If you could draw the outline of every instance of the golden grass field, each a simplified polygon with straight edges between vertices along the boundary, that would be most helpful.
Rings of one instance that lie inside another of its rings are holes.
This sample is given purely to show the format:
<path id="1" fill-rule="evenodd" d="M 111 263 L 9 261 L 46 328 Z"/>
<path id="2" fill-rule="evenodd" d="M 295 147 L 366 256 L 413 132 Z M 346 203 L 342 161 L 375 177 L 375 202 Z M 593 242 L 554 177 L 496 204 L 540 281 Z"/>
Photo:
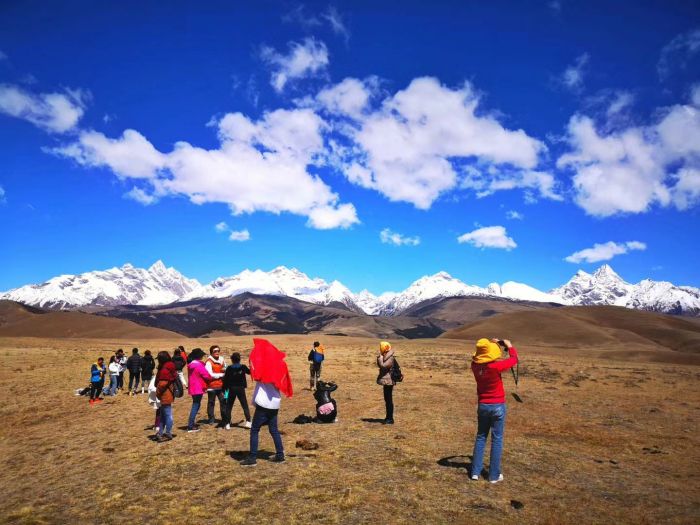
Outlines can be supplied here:
<path id="1" fill-rule="evenodd" d="M 634 355 L 634 361 L 609 360 L 607 347 L 574 350 L 518 345 L 517 333 L 511 336 L 521 355 L 520 405 L 509 395 L 503 467 L 504 483 L 469 482 L 465 468 L 470 460 L 476 421 L 475 384 L 468 367 L 471 344 L 449 339 L 397 341 L 393 344 L 407 380 L 395 389 L 396 425 L 388 426 L 362 420 L 384 417 L 381 389 L 375 383 L 376 340 L 335 337 L 322 337 L 328 353 L 321 377 L 338 381 L 339 424 L 291 424 L 298 414 L 313 415 L 315 403 L 309 391 L 306 355 L 314 336 L 273 336 L 268 338 L 287 353 L 295 388 L 294 398 L 283 400 L 280 420 L 288 461 L 280 465 L 264 460 L 274 449 L 266 428 L 261 431 L 261 454 L 256 468 L 243 469 L 236 461 L 248 453 L 248 430 L 236 427 L 229 431 L 206 427 L 192 435 L 182 430 L 191 404 L 187 396 L 175 402 L 175 440 L 158 445 L 148 439 L 154 414 L 144 396 L 118 396 L 92 408 L 72 391 L 89 383 L 89 366 L 99 354 L 107 358 L 118 347 L 156 350 L 220 344 L 226 355 L 234 350 L 248 352 L 252 337 L 228 337 L 215 340 L 115 340 L 0 338 L 0 387 L 2 391 L 0 442 L 1 483 L 0 518 L 3 523 L 522 523 L 700 523 L 700 366 L 653 362 L 653 352 Z M 299 438 L 319 443 L 319 449 L 307 452 L 294 447 Z M 512 377 L 504 374 L 507 391 L 513 391 Z M 240 407 L 234 408 L 234 421 L 242 419 Z"/>

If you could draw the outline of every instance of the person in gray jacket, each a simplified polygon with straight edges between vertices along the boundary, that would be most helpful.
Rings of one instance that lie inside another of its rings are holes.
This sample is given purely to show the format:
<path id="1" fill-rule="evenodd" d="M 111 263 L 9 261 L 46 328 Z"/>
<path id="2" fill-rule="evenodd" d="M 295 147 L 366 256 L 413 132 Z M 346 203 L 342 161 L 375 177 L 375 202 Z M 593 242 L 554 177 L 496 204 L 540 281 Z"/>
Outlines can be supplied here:
<path id="1" fill-rule="evenodd" d="M 379 369 L 377 384 L 382 385 L 386 410 L 386 417 L 382 424 L 394 424 L 393 388 L 395 384 L 391 374 L 391 370 L 394 364 L 394 352 L 388 342 L 382 341 L 380 344 L 379 354 L 377 357 L 377 365 Z"/>

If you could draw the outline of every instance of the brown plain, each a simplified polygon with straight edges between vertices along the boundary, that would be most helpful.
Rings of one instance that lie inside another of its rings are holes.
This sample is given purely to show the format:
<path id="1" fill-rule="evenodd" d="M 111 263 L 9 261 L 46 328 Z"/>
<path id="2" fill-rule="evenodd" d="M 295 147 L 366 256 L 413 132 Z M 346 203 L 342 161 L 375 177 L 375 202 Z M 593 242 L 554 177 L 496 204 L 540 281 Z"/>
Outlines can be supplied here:
<path id="1" fill-rule="evenodd" d="M 502 483 L 470 482 L 466 472 L 475 432 L 475 384 L 468 366 L 473 341 L 447 339 L 392 341 L 407 380 L 395 388 L 396 426 L 385 426 L 368 420 L 384 417 L 381 389 L 375 384 L 376 339 L 321 336 L 269 336 L 272 342 L 287 353 L 295 388 L 294 398 L 283 400 L 280 420 L 288 461 L 282 465 L 267 461 L 273 449 L 267 429 L 261 431 L 261 455 L 256 468 L 244 469 L 237 462 L 248 453 L 248 431 L 237 426 L 228 431 L 206 427 L 194 435 L 183 431 L 190 405 L 189 396 L 175 401 L 175 440 L 159 445 L 148 439 L 154 415 L 144 396 L 118 396 L 92 408 L 72 390 L 88 384 L 90 364 L 99 356 L 107 358 L 119 347 L 157 350 L 220 344 L 225 355 L 238 350 L 246 359 L 252 337 L 189 340 L 179 337 L 146 340 L 134 334 L 103 339 L 66 339 L 0 338 L 0 385 L 2 392 L 0 441 L 1 483 L 0 518 L 5 523 L 451 523 L 700 523 L 700 434 L 700 368 L 668 357 L 696 355 L 671 349 L 633 331 L 600 327 L 596 337 L 577 332 L 585 322 L 573 315 L 551 318 L 548 335 L 533 336 L 534 319 L 517 317 L 504 324 L 486 324 L 451 335 L 511 338 L 521 354 L 519 393 L 525 403 L 516 403 L 509 394 Z M 313 340 L 320 338 L 327 350 L 322 377 L 338 381 L 339 423 L 328 425 L 291 423 L 298 414 L 313 415 L 315 402 L 306 388 L 308 377 L 307 353 Z M 300 439 L 320 444 L 318 450 L 306 451 L 294 447 Z M 512 377 L 503 375 L 508 392 L 514 391 Z M 556 338 L 567 330 L 574 330 L 568 342 Z M 242 419 L 239 406 L 234 409 L 234 422 Z M 550 335 L 556 342 L 544 344 Z M 481 322 L 496 323 L 496 317 Z"/>

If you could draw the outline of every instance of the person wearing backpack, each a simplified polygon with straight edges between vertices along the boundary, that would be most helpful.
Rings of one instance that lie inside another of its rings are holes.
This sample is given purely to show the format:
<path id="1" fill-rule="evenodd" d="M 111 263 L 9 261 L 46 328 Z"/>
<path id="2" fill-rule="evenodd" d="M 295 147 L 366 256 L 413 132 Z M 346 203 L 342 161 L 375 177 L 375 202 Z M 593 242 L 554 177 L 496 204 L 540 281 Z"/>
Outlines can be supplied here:
<path id="1" fill-rule="evenodd" d="M 157 354 L 158 368 L 156 378 L 156 394 L 157 398 L 160 402 L 161 418 L 161 423 L 155 440 L 159 443 L 173 439 L 172 433 L 173 421 L 172 405 L 175 399 L 174 384 L 178 377 L 176 369 L 171 357 L 167 351 L 162 351 Z"/>
<path id="2" fill-rule="evenodd" d="M 323 346 L 317 341 L 313 343 L 313 347 L 309 353 L 307 358 L 310 363 L 310 389 L 314 392 L 316 390 L 317 384 L 320 378 L 322 363 L 325 358 L 325 351 Z"/>
<path id="3" fill-rule="evenodd" d="M 175 366 L 183 386 L 187 388 L 188 385 L 186 376 L 183 371 L 183 370 L 187 364 L 187 360 L 186 353 L 184 356 L 182 351 L 179 346 L 178 348 L 174 350 L 173 362 Z"/>
<path id="4" fill-rule="evenodd" d="M 220 427 L 224 428 L 225 412 L 226 410 L 223 389 L 223 378 L 225 373 L 226 365 L 225 357 L 221 356 L 220 346 L 214 345 L 210 347 L 210 355 L 207 359 L 205 365 L 209 374 L 212 378 L 207 385 L 208 402 L 207 407 L 208 424 L 215 424 L 215 418 L 214 416 L 216 400 L 219 399 L 219 405 L 221 418 Z"/>
<path id="5" fill-rule="evenodd" d="M 223 382 L 224 396 L 226 400 L 225 429 L 230 431 L 231 425 L 231 418 L 233 406 L 236 399 L 238 399 L 243 409 L 245 420 L 244 428 L 251 429 L 251 420 L 249 407 L 246 396 L 246 386 L 247 388 L 246 374 L 250 375 L 250 369 L 245 365 L 241 364 L 241 358 L 240 353 L 234 351 L 231 356 L 232 365 L 227 367 L 224 375 Z"/>
<path id="6" fill-rule="evenodd" d="M 129 395 L 134 396 L 137 392 L 141 378 L 142 358 L 140 354 L 138 348 L 133 348 L 131 356 L 126 360 L 126 367 L 129 372 Z"/>
<path id="7" fill-rule="evenodd" d="M 153 377 L 153 371 L 155 368 L 155 362 L 153 358 L 150 350 L 146 350 L 142 358 L 141 369 L 141 376 L 142 384 L 141 393 L 144 394 L 144 388 L 150 388 L 150 383 Z"/>
<path id="8" fill-rule="evenodd" d="M 93 405 L 102 401 L 100 395 L 104 382 L 104 377 L 106 370 L 103 357 L 99 357 L 96 363 L 91 364 L 90 395 L 89 405 Z"/>
<path id="9" fill-rule="evenodd" d="M 377 384 L 382 385 L 384 397 L 386 414 L 383 424 L 394 424 L 393 386 L 397 383 L 392 374 L 392 370 L 395 363 L 394 351 L 389 342 L 381 341 L 379 348 L 379 354 L 377 357 L 377 364 L 379 371 L 377 380 Z"/>
<path id="10" fill-rule="evenodd" d="M 478 423 L 471 465 L 470 480 L 478 481 L 483 465 L 484 450 L 489 432 L 491 433 L 491 446 L 489 472 L 489 482 L 493 484 L 504 480 L 501 470 L 501 461 L 506 412 L 505 395 L 501 373 L 515 366 L 518 362 L 518 353 L 509 340 L 491 339 L 482 338 L 477 341 L 476 350 L 472 356 L 471 368 L 477 384 L 478 405 L 477 416 Z M 508 349 L 509 357 L 500 361 L 501 349 L 499 342 Z"/>
<path id="11" fill-rule="evenodd" d="M 204 393 L 207 389 L 207 384 L 212 378 L 206 367 L 202 362 L 202 358 L 206 355 L 201 348 L 194 348 L 188 356 L 189 361 L 188 368 L 189 373 L 188 392 L 192 399 L 192 405 L 188 421 L 187 432 L 196 432 L 200 430 L 199 425 L 196 424 L 195 420 L 201 405 L 201 401 Z"/>

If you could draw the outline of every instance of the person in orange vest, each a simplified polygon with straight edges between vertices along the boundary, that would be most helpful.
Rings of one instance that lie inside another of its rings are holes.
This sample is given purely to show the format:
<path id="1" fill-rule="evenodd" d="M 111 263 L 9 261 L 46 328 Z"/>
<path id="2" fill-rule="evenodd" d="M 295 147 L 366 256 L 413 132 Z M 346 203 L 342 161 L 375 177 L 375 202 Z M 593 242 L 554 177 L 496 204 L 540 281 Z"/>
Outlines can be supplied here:
<path id="1" fill-rule="evenodd" d="M 215 424 L 214 412 L 216 400 L 218 397 L 221 417 L 221 421 L 218 426 L 223 427 L 226 416 L 226 410 L 223 386 L 223 378 L 225 374 L 226 364 L 225 358 L 221 354 L 220 346 L 215 345 L 210 347 L 210 355 L 206 361 L 205 366 L 212 378 L 208 383 L 207 388 L 208 400 L 207 411 L 208 419 L 207 424 Z"/>

